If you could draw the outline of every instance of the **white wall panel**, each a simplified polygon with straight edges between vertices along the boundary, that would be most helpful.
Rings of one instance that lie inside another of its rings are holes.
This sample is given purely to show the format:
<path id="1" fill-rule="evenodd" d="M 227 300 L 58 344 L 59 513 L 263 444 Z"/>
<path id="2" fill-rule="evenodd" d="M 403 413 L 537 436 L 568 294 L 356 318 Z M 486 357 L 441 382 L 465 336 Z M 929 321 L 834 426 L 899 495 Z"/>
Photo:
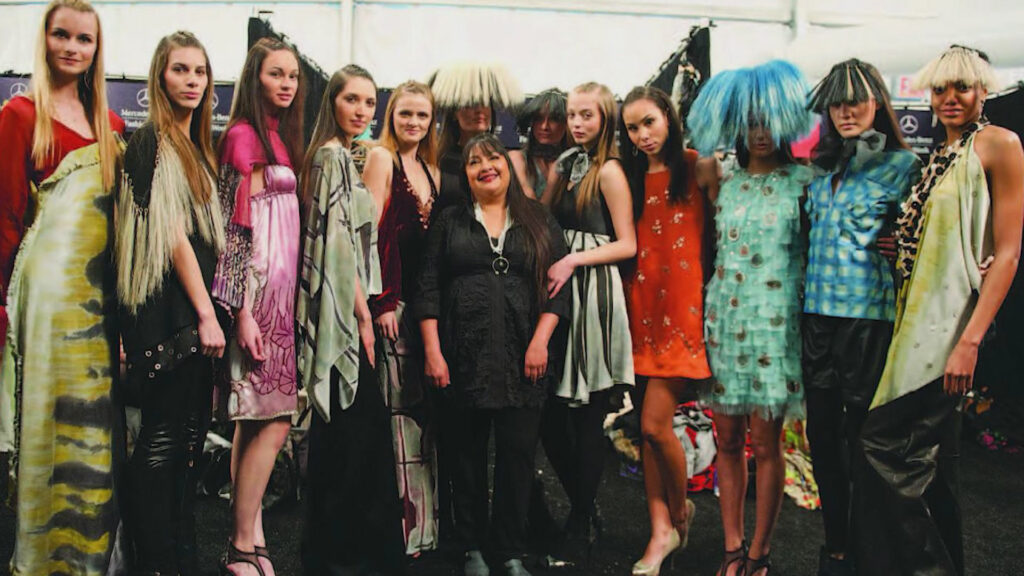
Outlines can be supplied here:
<path id="1" fill-rule="evenodd" d="M 676 48 L 697 20 L 668 17 L 655 17 L 498 9 L 362 4 L 356 6 L 354 60 L 370 69 L 382 85 L 394 85 L 409 78 L 422 79 L 443 63 L 458 60 L 477 60 L 501 62 L 519 79 L 524 89 L 531 93 L 553 86 L 567 88 L 592 80 L 604 82 L 621 96 L 636 84 L 643 83 Z"/>
<path id="2" fill-rule="evenodd" d="M 372 71 L 383 87 L 411 78 L 422 79 L 442 63 L 463 59 L 502 61 L 518 78 L 528 94 L 555 85 L 566 89 L 589 79 L 605 82 L 621 95 L 635 84 L 644 82 L 679 44 L 703 10 L 717 18 L 712 34 L 712 66 L 714 71 L 759 63 L 769 58 L 787 56 L 802 66 L 810 77 L 821 75 L 836 61 L 857 55 L 873 62 L 887 75 L 911 72 L 951 41 L 967 43 L 989 50 L 997 66 L 1024 68 L 1024 11 L 1017 0 L 975 0 L 965 14 L 959 0 L 734 0 L 696 2 L 660 0 L 634 2 L 559 0 L 440 0 L 400 3 L 389 0 L 281 0 L 261 3 L 206 0 L 128 2 L 121 0 L 96 0 L 107 40 L 106 70 L 115 75 L 145 76 L 156 41 L 165 34 L 181 28 L 194 31 L 208 47 L 217 79 L 234 80 L 244 60 L 247 18 L 262 9 L 273 12 L 266 17 L 328 73 L 347 63 L 347 55 Z M 41 0 L 0 0 L 0 71 L 29 72 L 39 19 L 46 3 Z M 807 21 L 798 40 L 788 22 L 794 1 Z M 343 37 L 345 18 L 352 16 L 352 37 Z M 631 14 L 645 8 L 658 14 Z M 355 4 L 352 14 L 343 8 Z"/>

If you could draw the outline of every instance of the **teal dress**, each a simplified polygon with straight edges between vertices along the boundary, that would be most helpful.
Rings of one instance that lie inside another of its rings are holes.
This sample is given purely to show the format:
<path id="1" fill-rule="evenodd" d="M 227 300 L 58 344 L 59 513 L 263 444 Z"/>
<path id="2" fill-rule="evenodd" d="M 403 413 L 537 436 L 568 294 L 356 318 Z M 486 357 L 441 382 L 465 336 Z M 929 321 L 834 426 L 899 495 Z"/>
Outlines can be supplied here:
<path id="1" fill-rule="evenodd" d="M 801 377 L 801 337 L 799 327 L 806 241 L 801 229 L 801 204 L 805 189 L 812 176 L 810 169 L 799 165 L 787 165 L 768 174 L 752 175 L 740 167 L 725 177 L 716 204 L 717 253 L 714 273 L 707 289 L 705 324 L 708 353 L 714 380 L 706 399 L 712 409 L 723 414 L 742 415 L 756 413 L 766 419 L 799 417 L 803 415 L 803 391 Z"/>

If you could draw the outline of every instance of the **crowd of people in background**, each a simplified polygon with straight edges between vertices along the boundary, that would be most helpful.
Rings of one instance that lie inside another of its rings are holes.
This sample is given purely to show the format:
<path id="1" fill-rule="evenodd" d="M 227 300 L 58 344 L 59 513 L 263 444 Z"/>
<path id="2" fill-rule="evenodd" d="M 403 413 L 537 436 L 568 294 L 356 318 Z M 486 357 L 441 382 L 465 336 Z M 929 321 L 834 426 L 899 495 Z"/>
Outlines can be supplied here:
<path id="1" fill-rule="evenodd" d="M 373 120 L 378 91 L 370 72 L 351 63 L 330 76 L 308 144 L 302 139 L 306 84 L 294 47 L 268 38 L 253 44 L 241 69 L 227 131 L 215 142 L 211 132 L 214 78 L 207 51 L 192 33 L 178 31 L 159 40 L 148 76 L 149 120 L 124 143 L 124 124 L 106 105 L 101 20 L 87 0 L 53 0 L 40 26 L 30 92 L 9 101 L 0 112 L 0 276 L 3 291 L 0 450 L 8 453 L 17 512 L 13 575 L 200 574 L 194 515 L 198 460 L 212 417 L 234 422 L 230 535 L 218 569 L 225 576 L 274 575 L 260 507 L 272 467 L 303 401 L 312 405 L 301 560 L 305 574 L 403 574 L 411 556 L 443 546 L 457 550 L 465 576 L 528 576 L 526 556 L 541 555 L 550 567 L 590 568 L 605 523 L 596 500 L 607 451 L 602 422 L 628 398 L 639 412 L 651 538 L 632 568 L 633 576 L 655 576 L 687 544 L 696 509 L 687 496 L 687 461 L 672 424 L 677 405 L 696 394 L 712 409 L 717 433 L 723 556 L 717 576 L 765 576 L 771 572 L 772 533 L 781 509 L 784 469 L 780 436 L 785 419 L 805 418 L 825 524 L 818 575 L 964 574 L 957 476 L 959 397 L 971 387 L 979 345 L 1006 296 L 1018 265 L 1024 219 L 1024 153 L 1017 135 L 987 122 L 982 107 L 998 82 L 984 52 L 953 45 L 917 75 L 946 137 L 925 164 L 903 142 L 883 79 L 871 64 L 854 59 L 838 63 L 814 88 L 785 60 L 718 73 L 704 85 L 685 120 L 662 90 L 640 85 L 620 103 L 598 82 L 543 91 L 526 105 L 513 80 L 499 66 L 447 66 L 423 83 L 409 80 L 392 91 L 378 141 L 358 141 Z M 540 444 L 571 504 L 564 524 L 553 520 L 535 471 Z M 499 110 L 516 112 L 525 147 L 509 152 L 492 132 Z M 756 462 L 756 523 L 749 537 L 744 530 L 747 440 Z M 809 163 L 794 157 L 790 146 L 810 131 L 817 113 L 824 128 Z M 140 407 L 143 424 L 131 455 L 125 450 L 124 405 Z M 490 487 L 487 460 L 492 431 L 496 463 Z"/>

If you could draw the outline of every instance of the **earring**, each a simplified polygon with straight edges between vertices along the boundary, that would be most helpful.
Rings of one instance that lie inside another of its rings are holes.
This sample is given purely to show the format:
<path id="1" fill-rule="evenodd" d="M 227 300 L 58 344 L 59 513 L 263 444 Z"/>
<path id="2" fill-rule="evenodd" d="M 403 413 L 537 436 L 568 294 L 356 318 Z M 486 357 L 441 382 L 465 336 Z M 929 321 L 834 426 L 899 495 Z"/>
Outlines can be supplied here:
<path id="1" fill-rule="evenodd" d="M 638 150 L 636 146 L 634 146 L 632 150 L 632 155 L 635 157 L 639 156 L 638 155 Z"/>

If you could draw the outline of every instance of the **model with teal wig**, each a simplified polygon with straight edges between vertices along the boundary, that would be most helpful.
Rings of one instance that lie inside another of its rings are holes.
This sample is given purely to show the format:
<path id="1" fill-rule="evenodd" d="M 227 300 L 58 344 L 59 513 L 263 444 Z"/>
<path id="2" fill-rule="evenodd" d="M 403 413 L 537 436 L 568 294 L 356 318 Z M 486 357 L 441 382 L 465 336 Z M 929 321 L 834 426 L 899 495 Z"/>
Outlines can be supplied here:
<path id="1" fill-rule="evenodd" d="M 712 77 L 702 88 L 687 118 L 687 126 L 690 132 L 692 145 L 705 157 L 721 147 L 731 148 L 737 141 L 745 143 L 750 126 L 760 126 L 769 130 L 776 146 L 797 140 L 807 135 L 813 126 L 812 116 L 807 109 L 808 84 L 799 69 L 791 63 L 783 60 L 774 60 L 755 67 L 724 71 Z"/>

